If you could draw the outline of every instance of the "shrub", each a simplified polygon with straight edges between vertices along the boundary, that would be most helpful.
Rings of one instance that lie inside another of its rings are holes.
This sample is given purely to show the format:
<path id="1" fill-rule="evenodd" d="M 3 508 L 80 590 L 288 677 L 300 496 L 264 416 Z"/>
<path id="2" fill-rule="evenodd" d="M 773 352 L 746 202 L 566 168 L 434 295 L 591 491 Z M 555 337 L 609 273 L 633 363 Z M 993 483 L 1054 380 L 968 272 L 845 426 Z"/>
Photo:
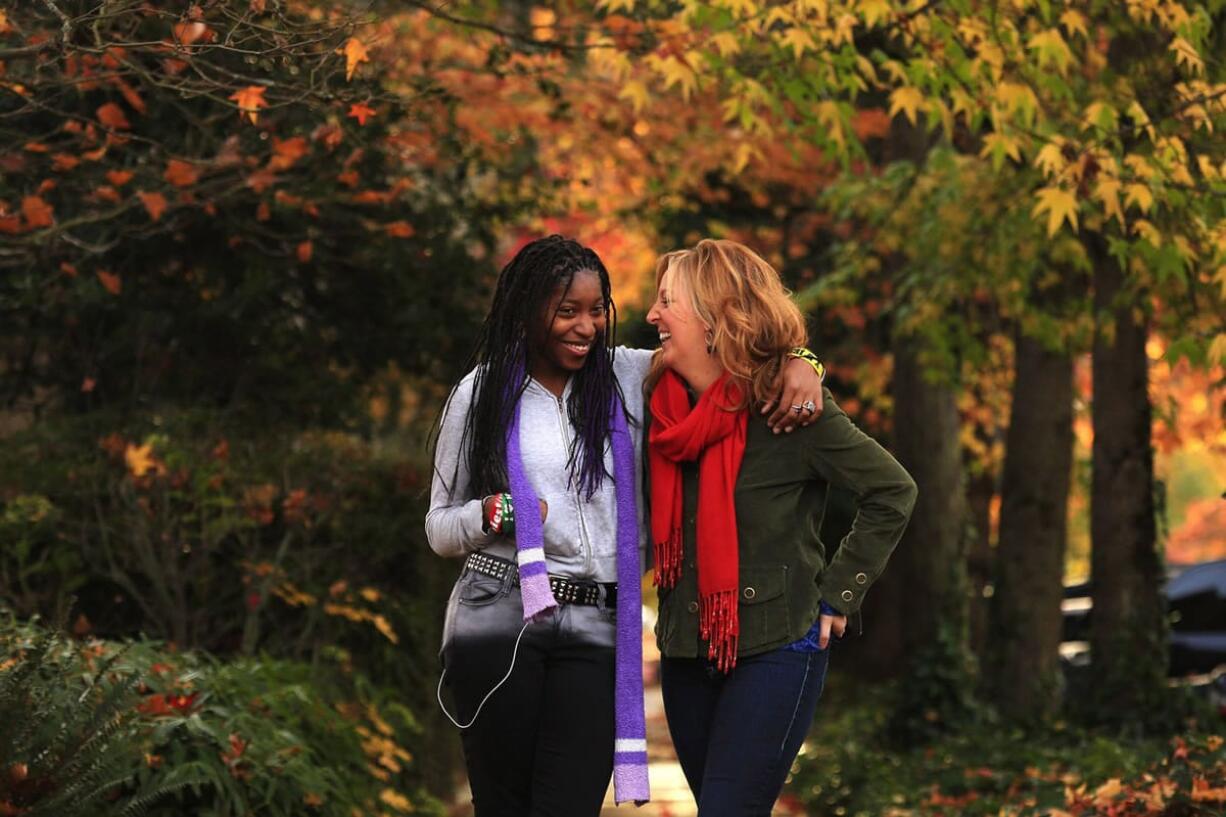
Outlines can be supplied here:
<path id="1" fill-rule="evenodd" d="M 131 814 L 216 816 L 245 814 L 350 817 L 355 813 L 391 817 L 411 811 L 428 814 L 438 811 L 438 803 L 415 788 L 405 773 L 412 757 L 402 743 L 416 728 L 409 710 L 383 697 L 360 674 L 298 662 L 245 658 L 224 663 L 201 653 L 179 652 L 148 641 L 119 645 L 93 640 L 78 644 L 42 628 L 18 625 L 10 616 L 0 628 L 0 734 L 8 774 L 0 776 L 0 813 L 64 817 Z"/>

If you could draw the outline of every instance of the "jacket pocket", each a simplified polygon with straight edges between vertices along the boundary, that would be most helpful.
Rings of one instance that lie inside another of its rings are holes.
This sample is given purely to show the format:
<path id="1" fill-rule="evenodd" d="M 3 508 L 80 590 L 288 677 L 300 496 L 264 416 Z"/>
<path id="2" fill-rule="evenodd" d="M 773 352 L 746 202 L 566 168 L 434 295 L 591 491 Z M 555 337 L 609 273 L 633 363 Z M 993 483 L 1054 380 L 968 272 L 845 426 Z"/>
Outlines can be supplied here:
<path id="1" fill-rule="evenodd" d="M 788 568 L 785 564 L 756 567 L 740 567 L 739 616 L 740 631 L 738 652 L 752 652 L 787 640 L 790 619 L 787 588 Z"/>

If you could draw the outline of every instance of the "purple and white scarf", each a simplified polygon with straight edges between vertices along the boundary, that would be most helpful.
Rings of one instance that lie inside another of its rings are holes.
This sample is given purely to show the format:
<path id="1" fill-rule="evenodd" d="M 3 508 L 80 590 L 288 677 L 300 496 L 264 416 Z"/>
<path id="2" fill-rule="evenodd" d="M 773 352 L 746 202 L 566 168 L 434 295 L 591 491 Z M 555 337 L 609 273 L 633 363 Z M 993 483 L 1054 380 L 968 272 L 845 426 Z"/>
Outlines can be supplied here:
<path id="1" fill-rule="evenodd" d="M 611 436 L 616 496 L 617 530 L 617 569 L 618 587 L 616 616 L 614 790 L 615 802 L 646 802 L 650 799 L 647 758 L 642 668 L 641 585 L 634 449 L 620 400 L 614 399 L 611 409 Z M 519 437 L 521 402 L 517 407 L 507 433 L 507 471 L 516 514 L 515 531 L 522 600 L 525 622 L 542 616 L 557 606 L 548 579 L 538 499 L 524 469 Z"/>

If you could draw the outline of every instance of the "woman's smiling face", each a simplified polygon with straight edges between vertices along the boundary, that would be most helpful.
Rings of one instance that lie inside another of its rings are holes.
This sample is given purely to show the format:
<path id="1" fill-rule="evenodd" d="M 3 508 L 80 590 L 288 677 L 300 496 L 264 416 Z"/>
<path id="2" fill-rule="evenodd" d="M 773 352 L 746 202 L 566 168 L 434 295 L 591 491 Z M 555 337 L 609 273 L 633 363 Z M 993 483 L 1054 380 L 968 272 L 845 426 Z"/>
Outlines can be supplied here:
<path id="1" fill-rule="evenodd" d="M 660 337 L 663 363 L 670 368 L 683 371 L 697 364 L 704 364 L 709 356 L 707 336 L 708 328 L 691 307 L 689 295 L 670 267 L 661 277 L 656 300 L 647 314 L 646 320 L 657 328 Z"/>
<path id="2" fill-rule="evenodd" d="M 598 274 L 587 269 L 576 273 L 567 285 L 560 285 L 544 306 L 530 346 L 530 368 L 533 377 L 550 387 L 559 382 L 564 385 L 569 376 L 582 368 L 598 340 L 604 337 L 607 324 L 607 305 Z"/>

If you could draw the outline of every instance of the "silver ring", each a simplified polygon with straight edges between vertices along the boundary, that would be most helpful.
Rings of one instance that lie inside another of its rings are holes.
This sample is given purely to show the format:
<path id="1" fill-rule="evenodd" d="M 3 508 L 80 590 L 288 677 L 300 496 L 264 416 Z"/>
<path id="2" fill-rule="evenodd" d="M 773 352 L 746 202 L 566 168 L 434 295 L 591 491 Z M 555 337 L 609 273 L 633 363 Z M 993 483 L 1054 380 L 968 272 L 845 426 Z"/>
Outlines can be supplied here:
<path id="1" fill-rule="evenodd" d="M 799 404 L 794 404 L 791 406 L 791 410 L 795 413 L 800 414 L 804 408 L 804 406 Z"/>
<path id="2" fill-rule="evenodd" d="M 801 406 L 802 409 L 809 414 L 812 414 L 816 412 L 816 403 L 811 400 L 804 402 Z"/>

